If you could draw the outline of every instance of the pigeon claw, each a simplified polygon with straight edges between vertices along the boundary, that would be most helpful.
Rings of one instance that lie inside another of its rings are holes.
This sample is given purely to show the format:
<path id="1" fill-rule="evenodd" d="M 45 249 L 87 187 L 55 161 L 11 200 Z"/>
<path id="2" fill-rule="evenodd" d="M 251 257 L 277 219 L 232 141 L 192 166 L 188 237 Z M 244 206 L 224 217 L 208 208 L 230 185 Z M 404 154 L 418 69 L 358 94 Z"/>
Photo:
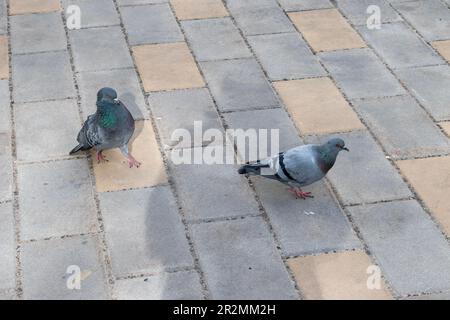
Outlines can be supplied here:
<path id="1" fill-rule="evenodd" d="M 128 165 L 129 163 L 129 168 L 133 168 L 131 167 L 136 166 L 136 168 L 139 168 L 141 164 L 141 163 L 134 158 L 130 155 L 131 156 L 127 157 Z"/>
<path id="2" fill-rule="evenodd" d="M 97 160 L 99 164 L 101 163 L 108 162 L 108 161 L 104 155 L 103 156 L 102 151 L 98 151 L 100 152 L 97 152 Z"/>
<path id="3" fill-rule="evenodd" d="M 314 196 L 310 193 L 312 192 L 304 192 L 299 188 L 289 188 L 288 191 L 295 195 L 297 199 L 299 198 L 303 199 L 310 198 L 314 198 Z"/>

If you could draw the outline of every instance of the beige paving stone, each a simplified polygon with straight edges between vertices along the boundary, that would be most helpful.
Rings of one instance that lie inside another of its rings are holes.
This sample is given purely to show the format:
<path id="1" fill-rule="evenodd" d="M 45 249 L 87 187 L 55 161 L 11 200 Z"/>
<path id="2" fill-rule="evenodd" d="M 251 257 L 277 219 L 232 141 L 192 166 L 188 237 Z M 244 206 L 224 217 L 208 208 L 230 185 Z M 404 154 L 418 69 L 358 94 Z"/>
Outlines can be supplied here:
<path id="1" fill-rule="evenodd" d="M 352 27 L 348 23 L 342 15 L 335 9 L 326 9 L 324 10 L 317 10 L 289 13 L 288 15 L 302 35 L 316 52 L 355 48 L 367 47 L 365 43 Z"/>
<path id="2" fill-rule="evenodd" d="M 229 15 L 221 0 L 170 0 L 176 15 L 179 20 L 201 19 L 210 18 L 224 17 Z"/>
<path id="3" fill-rule="evenodd" d="M 282 100 L 288 109 L 299 130 L 304 134 L 316 134 L 340 132 L 363 129 L 364 125 L 360 121 L 356 114 L 351 108 L 332 81 L 326 77 L 318 78 L 275 82 L 274 85 Z"/>
<path id="4" fill-rule="evenodd" d="M 127 163 L 119 149 L 113 149 L 102 152 L 109 161 L 105 163 L 98 164 L 96 160 L 94 162 L 94 172 L 96 180 L 96 187 L 99 192 L 114 191 L 126 189 L 152 186 L 168 182 L 162 158 L 158 148 L 154 132 L 150 122 L 148 121 L 137 121 L 135 133 L 130 142 L 129 147 L 131 153 L 142 165 L 138 168 L 129 168 Z M 91 155 L 96 159 L 94 152 Z"/>
<path id="5" fill-rule="evenodd" d="M 383 280 L 381 280 L 380 289 L 369 289 L 367 286 L 368 277 L 372 274 L 367 272 L 369 266 L 373 265 L 368 256 L 362 251 L 347 251 L 343 252 L 300 257 L 287 260 L 288 264 L 293 272 L 296 281 L 305 299 L 343 299 L 347 300 L 358 299 L 392 299 L 392 297 L 386 288 Z"/>
<path id="6" fill-rule="evenodd" d="M 431 43 L 434 48 L 450 63 L 450 40 L 444 40 L 440 41 L 435 41 Z"/>
<path id="7" fill-rule="evenodd" d="M 443 130 L 447 135 L 450 139 L 450 121 L 446 121 L 448 122 L 440 122 L 439 124 Z"/>
<path id="8" fill-rule="evenodd" d="M 5 79 L 9 78 L 9 65 L 8 46 L 8 40 L 7 36 L 0 36 L 0 79 Z"/>
<path id="9" fill-rule="evenodd" d="M 31 13 L 37 13 L 57 11 L 61 9 L 59 0 L 10 0 L 10 14 L 13 15 Z"/>
<path id="10" fill-rule="evenodd" d="M 203 87 L 205 84 L 201 76 L 193 58 L 186 44 L 187 43 L 170 43 L 166 44 L 162 44 L 135 46 L 132 49 L 136 61 L 137 67 L 143 82 L 146 92 L 155 91 Z"/>
<path id="11" fill-rule="evenodd" d="M 449 196 L 450 192 L 450 156 L 444 157 L 435 157 L 419 159 L 397 161 L 398 166 L 419 196 L 424 201 L 426 206 L 431 210 L 432 214 L 439 222 L 443 228 L 446 234 L 450 236 L 450 200 Z"/>

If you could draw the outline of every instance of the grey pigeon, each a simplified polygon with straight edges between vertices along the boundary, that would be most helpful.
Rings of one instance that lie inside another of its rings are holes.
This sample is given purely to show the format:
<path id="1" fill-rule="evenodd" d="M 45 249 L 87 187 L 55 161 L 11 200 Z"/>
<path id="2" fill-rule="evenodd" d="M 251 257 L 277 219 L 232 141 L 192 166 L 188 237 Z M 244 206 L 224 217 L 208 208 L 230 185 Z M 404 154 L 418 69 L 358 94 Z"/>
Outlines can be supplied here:
<path id="1" fill-rule="evenodd" d="M 281 153 L 274 157 L 263 160 L 259 160 L 253 163 L 249 163 L 241 167 L 238 172 L 241 174 L 246 174 L 259 175 L 279 181 L 290 186 L 289 191 L 297 197 L 304 199 L 307 197 L 313 197 L 310 192 L 302 192 L 301 187 L 309 185 L 323 178 L 333 166 L 340 151 L 344 150 L 348 151 L 343 140 L 338 138 L 334 138 L 321 145 L 313 144 L 304 145 L 293 148 Z"/>
<path id="2" fill-rule="evenodd" d="M 77 140 L 79 144 L 70 152 L 71 155 L 81 150 L 87 150 L 94 148 L 97 152 L 97 161 L 100 162 L 108 161 L 102 153 L 103 150 L 116 148 L 120 148 L 121 152 L 127 159 L 130 169 L 134 166 L 139 167 L 140 163 L 132 156 L 128 149 L 128 143 L 134 132 L 135 128 L 135 122 L 131 114 L 124 104 L 118 100 L 116 90 L 106 87 L 99 90 L 97 94 L 97 100 L 96 104 L 97 108 L 96 114 L 89 115 L 78 135 Z"/>

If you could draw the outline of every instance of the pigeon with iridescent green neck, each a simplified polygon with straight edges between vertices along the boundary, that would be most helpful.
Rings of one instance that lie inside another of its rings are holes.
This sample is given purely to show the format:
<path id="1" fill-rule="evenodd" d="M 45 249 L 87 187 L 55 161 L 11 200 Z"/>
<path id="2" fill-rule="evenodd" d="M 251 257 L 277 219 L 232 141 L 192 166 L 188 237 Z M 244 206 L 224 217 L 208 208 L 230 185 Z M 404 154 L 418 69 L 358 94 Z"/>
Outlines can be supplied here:
<path id="1" fill-rule="evenodd" d="M 279 181 L 290 186 L 289 191 L 297 197 L 304 199 L 307 197 L 313 197 L 310 192 L 306 192 L 302 191 L 301 187 L 309 185 L 317 181 L 322 179 L 333 166 L 340 151 L 344 150 L 348 151 L 343 140 L 339 138 L 334 138 L 321 145 L 314 144 L 304 145 L 293 148 L 281 153 L 274 157 L 246 164 L 241 167 L 238 172 L 242 174 L 260 175 L 264 177 Z"/>
<path id="2" fill-rule="evenodd" d="M 115 90 L 111 88 L 103 88 L 98 91 L 96 104 L 97 108 L 96 114 L 89 115 L 77 137 L 78 144 L 69 154 L 73 154 L 81 150 L 87 150 L 94 148 L 97 152 L 97 161 L 100 162 L 108 161 L 101 152 L 107 149 L 119 148 L 128 161 L 130 168 L 134 166 L 139 167 L 140 163 L 132 156 L 128 149 L 128 144 L 135 130 L 135 122 L 131 114 L 124 104 L 117 99 L 117 94 Z"/>

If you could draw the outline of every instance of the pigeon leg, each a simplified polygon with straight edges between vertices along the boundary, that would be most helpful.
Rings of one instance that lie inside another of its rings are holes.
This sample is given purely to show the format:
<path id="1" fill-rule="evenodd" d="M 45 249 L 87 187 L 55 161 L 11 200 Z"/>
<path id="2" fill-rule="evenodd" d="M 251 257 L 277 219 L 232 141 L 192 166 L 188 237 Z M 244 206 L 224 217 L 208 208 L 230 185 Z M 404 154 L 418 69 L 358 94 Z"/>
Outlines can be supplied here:
<path id="1" fill-rule="evenodd" d="M 108 162 L 108 161 L 102 153 L 102 150 L 98 151 L 97 152 L 97 159 L 98 163 L 107 162 Z"/>
<path id="2" fill-rule="evenodd" d="M 120 149 L 122 153 L 126 158 L 130 168 L 131 168 L 134 166 L 136 166 L 138 168 L 140 167 L 141 163 L 134 158 L 129 152 L 128 147 L 127 145 L 124 146 L 120 148 Z"/>
<path id="3" fill-rule="evenodd" d="M 300 189 L 302 188 L 296 187 L 290 187 L 288 190 L 296 196 L 296 198 L 306 199 L 307 198 L 311 198 L 315 197 L 310 193 L 312 192 L 305 192 Z"/>

